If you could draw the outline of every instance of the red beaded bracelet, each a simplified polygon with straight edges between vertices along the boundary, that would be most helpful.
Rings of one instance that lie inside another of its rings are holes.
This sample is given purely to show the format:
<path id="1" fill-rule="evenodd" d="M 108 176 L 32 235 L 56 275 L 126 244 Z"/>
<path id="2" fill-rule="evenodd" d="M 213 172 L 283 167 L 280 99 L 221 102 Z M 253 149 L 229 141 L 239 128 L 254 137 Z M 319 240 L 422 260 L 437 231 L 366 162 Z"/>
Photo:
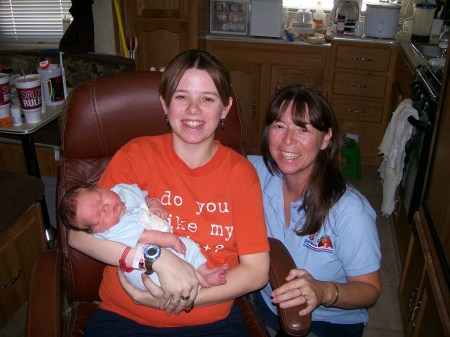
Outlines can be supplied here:
<path id="1" fill-rule="evenodd" d="M 121 270 L 125 272 L 129 272 L 133 271 L 133 268 L 129 267 L 127 267 L 126 262 L 125 260 L 128 254 L 131 249 L 131 248 L 127 246 L 124 250 L 120 259 L 119 260 L 119 265 Z"/>

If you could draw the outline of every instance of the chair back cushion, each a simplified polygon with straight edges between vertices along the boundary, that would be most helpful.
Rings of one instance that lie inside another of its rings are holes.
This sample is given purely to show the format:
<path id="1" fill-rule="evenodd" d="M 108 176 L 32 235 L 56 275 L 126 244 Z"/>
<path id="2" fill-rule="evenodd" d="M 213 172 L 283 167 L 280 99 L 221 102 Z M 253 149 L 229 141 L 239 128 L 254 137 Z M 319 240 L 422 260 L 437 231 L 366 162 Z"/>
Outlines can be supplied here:
<path id="1" fill-rule="evenodd" d="M 96 183 L 110 160 L 117 150 L 134 138 L 147 135 L 157 135 L 170 132 L 160 103 L 158 90 L 162 73 L 154 72 L 129 72 L 95 78 L 76 87 L 68 97 L 60 122 L 61 146 L 61 155 L 58 173 L 58 202 L 66 191 L 72 187 L 84 183 Z M 69 303 L 81 301 L 86 302 L 98 300 L 98 290 L 102 277 L 102 273 L 105 265 L 71 248 L 68 244 L 68 232 L 64 226 L 58 225 L 60 245 L 62 252 L 63 283 Z M 227 117 L 224 130 L 218 129 L 215 136 L 224 144 L 243 154 L 242 127 L 239 103 L 234 95 L 233 105 Z"/>

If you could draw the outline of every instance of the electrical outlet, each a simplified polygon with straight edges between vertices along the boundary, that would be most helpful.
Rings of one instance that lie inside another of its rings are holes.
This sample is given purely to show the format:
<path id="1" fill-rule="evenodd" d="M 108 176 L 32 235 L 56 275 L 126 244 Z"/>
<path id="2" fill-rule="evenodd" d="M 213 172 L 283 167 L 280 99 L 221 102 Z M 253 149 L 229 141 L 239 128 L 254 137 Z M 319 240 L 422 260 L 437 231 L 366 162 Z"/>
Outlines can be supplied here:
<path id="1" fill-rule="evenodd" d="M 352 139 L 356 141 L 357 144 L 359 140 L 359 135 L 357 134 L 348 133 L 347 132 L 346 137 Z"/>

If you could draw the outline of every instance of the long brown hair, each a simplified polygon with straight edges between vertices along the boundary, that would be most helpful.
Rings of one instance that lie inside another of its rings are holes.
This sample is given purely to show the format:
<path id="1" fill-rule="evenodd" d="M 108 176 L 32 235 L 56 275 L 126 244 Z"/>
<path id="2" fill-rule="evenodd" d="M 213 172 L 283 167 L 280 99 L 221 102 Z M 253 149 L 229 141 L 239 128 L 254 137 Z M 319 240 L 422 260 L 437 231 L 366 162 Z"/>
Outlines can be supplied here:
<path id="1" fill-rule="evenodd" d="M 305 127 L 308 122 L 319 131 L 327 132 L 331 129 L 332 135 L 327 148 L 320 151 L 315 161 L 311 176 L 303 196 L 303 202 L 299 211 L 305 210 L 305 220 L 302 227 L 296 230 L 297 235 L 315 234 L 321 227 L 329 213 L 329 211 L 345 192 L 346 184 L 340 169 L 340 160 L 341 140 L 338 123 L 330 104 L 318 88 L 306 85 L 292 85 L 281 89 L 272 100 L 267 113 L 263 130 L 262 151 L 264 162 L 271 175 L 283 175 L 270 152 L 268 136 L 269 130 L 273 122 L 280 120 L 290 103 L 292 103 L 292 120 L 297 126 Z"/>

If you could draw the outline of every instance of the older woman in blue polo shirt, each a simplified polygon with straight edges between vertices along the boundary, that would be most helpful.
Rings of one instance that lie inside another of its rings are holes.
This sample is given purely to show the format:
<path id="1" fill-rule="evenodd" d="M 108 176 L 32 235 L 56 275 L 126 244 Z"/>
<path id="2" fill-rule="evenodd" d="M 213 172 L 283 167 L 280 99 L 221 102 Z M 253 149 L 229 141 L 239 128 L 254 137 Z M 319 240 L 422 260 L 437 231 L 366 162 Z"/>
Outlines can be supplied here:
<path id="1" fill-rule="evenodd" d="M 364 196 L 345 182 L 340 170 L 340 136 L 336 118 L 329 103 L 316 88 L 297 85 L 284 88 L 273 98 L 266 117 L 262 145 L 262 156 L 248 156 L 258 173 L 262 187 L 265 216 L 269 235 L 282 241 L 288 249 L 296 263 L 297 269 L 291 270 L 286 279 L 286 283 L 277 289 L 272 289 L 268 284 L 257 296 L 258 310 L 274 336 L 280 327 L 274 302 L 286 308 L 307 302 L 307 307 L 298 313 L 304 315 L 312 312 L 312 328 L 308 336 L 362 336 L 364 326 L 369 320 L 367 308 L 375 304 L 381 292 L 380 269 L 381 254 L 376 225 L 376 214 Z"/>

